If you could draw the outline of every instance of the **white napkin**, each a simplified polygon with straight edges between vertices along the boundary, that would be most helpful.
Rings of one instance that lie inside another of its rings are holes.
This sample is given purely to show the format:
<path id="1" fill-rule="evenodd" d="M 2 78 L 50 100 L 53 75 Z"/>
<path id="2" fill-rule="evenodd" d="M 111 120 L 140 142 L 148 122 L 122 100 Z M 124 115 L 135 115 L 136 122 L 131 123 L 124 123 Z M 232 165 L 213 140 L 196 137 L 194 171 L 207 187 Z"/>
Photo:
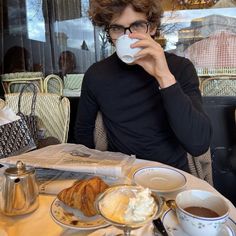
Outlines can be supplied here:
<path id="1" fill-rule="evenodd" d="M 116 235 L 120 233 L 122 233 L 122 231 L 113 226 L 111 226 L 109 227 L 100 229 L 95 231 L 90 234 L 87 235 L 89 236 L 112 236 Z M 150 223 L 141 228 L 132 231 L 132 233 L 136 236 L 153 236 L 153 225 L 154 224 Z"/>
<path id="2" fill-rule="evenodd" d="M 0 110 L 0 125 L 3 125 L 19 119 L 20 119 L 20 117 L 16 115 L 12 109 L 6 106 L 4 107 Z"/>

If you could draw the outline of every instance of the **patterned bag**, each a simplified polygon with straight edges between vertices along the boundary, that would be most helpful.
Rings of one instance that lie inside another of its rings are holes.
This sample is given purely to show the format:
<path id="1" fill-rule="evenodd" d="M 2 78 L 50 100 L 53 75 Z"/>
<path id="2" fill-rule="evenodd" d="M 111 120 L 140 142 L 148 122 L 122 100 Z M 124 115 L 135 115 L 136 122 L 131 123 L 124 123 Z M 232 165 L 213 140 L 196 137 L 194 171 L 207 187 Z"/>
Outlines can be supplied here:
<path id="1" fill-rule="evenodd" d="M 20 92 L 19 96 L 18 105 L 18 110 L 17 115 L 19 115 L 26 123 L 30 131 L 36 145 L 37 147 L 38 141 L 38 125 L 37 118 L 35 114 L 35 109 L 37 94 L 37 89 L 36 85 L 32 83 L 28 83 L 28 84 L 24 86 Z M 24 92 L 30 85 L 33 89 L 32 100 L 31 107 L 31 111 L 29 115 L 26 115 L 21 112 L 21 100 Z"/>
<path id="2" fill-rule="evenodd" d="M 8 157 L 9 156 L 18 155 L 36 148 L 36 146 L 34 140 L 26 123 L 24 119 L 20 119 L 10 123 L 0 126 L 0 158 Z"/>

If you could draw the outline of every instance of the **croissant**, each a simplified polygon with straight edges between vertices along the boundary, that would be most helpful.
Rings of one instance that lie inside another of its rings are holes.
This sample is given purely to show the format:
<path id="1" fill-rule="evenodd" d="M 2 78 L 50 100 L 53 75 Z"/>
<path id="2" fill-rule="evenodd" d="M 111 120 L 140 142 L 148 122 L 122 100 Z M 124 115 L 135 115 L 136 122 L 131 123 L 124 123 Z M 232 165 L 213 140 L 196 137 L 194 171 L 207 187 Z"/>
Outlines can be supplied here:
<path id="1" fill-rule="evenodd" d="M 57 195 L 58 199 L 67 205 L 74 208 L 78 209 L 83 212 L 84 216 L 93 216 L 97 214 L 94 204 L 96 198 L 98 194 L 104 192 L 106 188 L 110 187 L 100 178 L 98 177 L 91 177 L 93 178 L 82 180 L 76 181 L 72 186 L 63 190 Z"/>

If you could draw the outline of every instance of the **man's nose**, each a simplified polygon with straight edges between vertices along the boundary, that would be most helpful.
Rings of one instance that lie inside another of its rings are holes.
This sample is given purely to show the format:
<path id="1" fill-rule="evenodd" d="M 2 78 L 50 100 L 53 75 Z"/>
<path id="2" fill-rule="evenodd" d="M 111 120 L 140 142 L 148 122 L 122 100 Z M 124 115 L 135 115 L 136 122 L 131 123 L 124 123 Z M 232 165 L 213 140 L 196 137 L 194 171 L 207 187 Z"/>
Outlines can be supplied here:
<path id="1" fill-rule="evenodd" d="M 127 34 L 132 33 L 131 29 L 129 28 L 131 27 L 128 27 L 124 28 L 124 34 Z M 126 33 L 128 29 L 128 31 L 130 32 Z"/>

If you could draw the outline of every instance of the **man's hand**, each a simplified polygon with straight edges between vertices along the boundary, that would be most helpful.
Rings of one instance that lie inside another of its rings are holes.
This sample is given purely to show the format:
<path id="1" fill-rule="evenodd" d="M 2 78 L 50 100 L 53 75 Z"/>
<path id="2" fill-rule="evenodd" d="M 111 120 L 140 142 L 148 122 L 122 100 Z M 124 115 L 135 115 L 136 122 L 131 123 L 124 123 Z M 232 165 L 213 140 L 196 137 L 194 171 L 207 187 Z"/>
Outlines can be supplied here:
<path id="1" fill-rule="evenodd" d="M 174 77 L 171 73 L 168 67 L 164 52 L 161 46 L 148 34 L 132 33 L 133 34 L 129 34 L 130 38 L 136 38 L 140 40 L 130 46 L 133 48 L 136 47 L 141 47 L 142 49 L 141 51 L 136 54 L 136 59 L 134 63 L 139 65 L 143 67 L 148 73 L 156 78 L 159 84 L 160 88 L 165 88 L 170 86 L 176 83 L 176 81 Z"/>

